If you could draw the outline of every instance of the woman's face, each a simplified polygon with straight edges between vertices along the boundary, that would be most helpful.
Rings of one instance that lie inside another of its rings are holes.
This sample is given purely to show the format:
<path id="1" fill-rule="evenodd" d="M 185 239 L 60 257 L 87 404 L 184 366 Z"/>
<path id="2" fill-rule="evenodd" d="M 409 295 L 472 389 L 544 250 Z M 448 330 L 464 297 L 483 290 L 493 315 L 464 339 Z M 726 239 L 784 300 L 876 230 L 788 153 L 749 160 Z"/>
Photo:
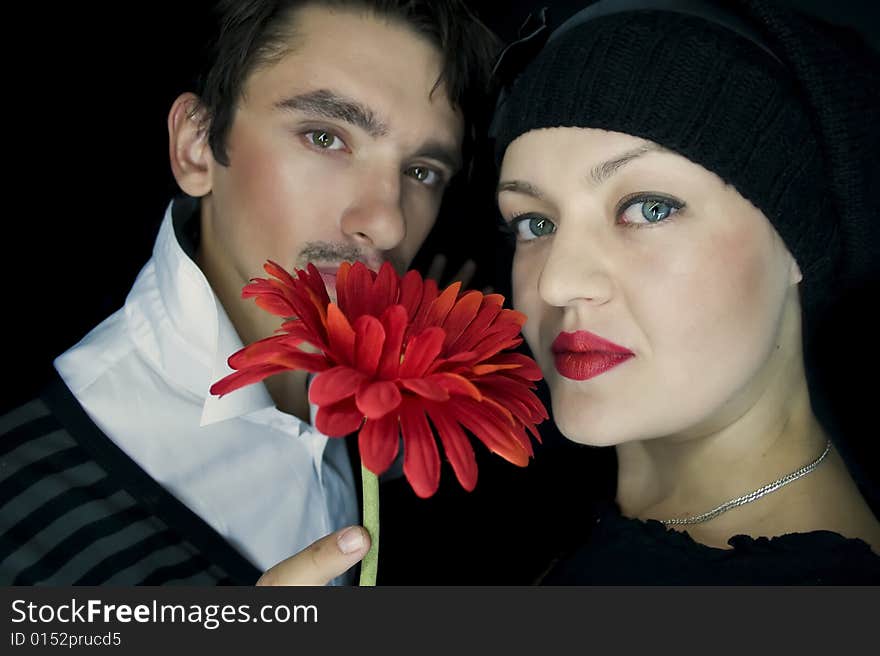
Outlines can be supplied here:
<path id="1" fill-rule="evenodd" d="M 658 437 L 692 438 L 720 430 L 752 408 L 779 377 L 800 321 L 796 287 L 801 272 L 765 215 L 713 173 L 650 142 L 624 134 L 595 129 L 555 128 L 527 132 L 509 145 L 503 161 L 498 197 L 500 210 L 517 239 L 513 268 L 513 298 L 515 307 L 529 316 L 523 331 L 550 387 L 555 422 L 567 437 L 578 442 L 605 445 Z"/>

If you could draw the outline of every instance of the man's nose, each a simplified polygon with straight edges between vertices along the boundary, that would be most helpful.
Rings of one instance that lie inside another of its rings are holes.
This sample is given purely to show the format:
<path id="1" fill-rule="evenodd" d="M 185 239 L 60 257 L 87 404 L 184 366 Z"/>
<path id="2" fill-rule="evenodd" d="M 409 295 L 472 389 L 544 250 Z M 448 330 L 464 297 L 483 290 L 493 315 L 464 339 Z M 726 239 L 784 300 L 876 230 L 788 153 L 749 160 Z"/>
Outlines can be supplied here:
<path id="1" fill-rule="evenodd" d="M 340 225 L 342 232 L 358 246 L 378 251 L 389 251 L 398 245 L 403 239 L 406 233 L 406 224 L 401 205 L 400 174 L 393 177 L 389 175 L 380 178 L 373 176 L 362 185 L 359 191 L 342 214 Z"/>

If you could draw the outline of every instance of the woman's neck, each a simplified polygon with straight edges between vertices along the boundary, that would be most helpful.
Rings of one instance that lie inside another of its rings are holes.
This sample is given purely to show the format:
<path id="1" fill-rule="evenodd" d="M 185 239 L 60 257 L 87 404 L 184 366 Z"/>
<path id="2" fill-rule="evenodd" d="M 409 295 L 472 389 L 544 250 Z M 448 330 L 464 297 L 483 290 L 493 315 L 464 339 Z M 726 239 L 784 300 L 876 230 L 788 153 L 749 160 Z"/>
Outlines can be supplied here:
<path id="1" fill-rule="evenodd" d="M 811 409 L 806 380 L 800 360 L 791 358 L 771 374 L 761 392 L 742 405 L 724 425 L 700 432 L 622 444 L 617 447 L 619 468 L 617 499 L 624 515 L 644 519 L 668 519 L 698 515 L 774 481 L 814 461 L 824 450 L 828 438 Z M 766 517 L 779 507 L 777 502 L 791 496 L 791 492 L 780 489 L 756 502 L 721 515 L 705 524 L 684 526 L 695 539 L 702 535 L 707 543 L 726 544 L 727 538 L 736 533 L 751 533 L 750 527 L 766 524 Z M 797 491 L 796 482 L 789 486 Z"/>

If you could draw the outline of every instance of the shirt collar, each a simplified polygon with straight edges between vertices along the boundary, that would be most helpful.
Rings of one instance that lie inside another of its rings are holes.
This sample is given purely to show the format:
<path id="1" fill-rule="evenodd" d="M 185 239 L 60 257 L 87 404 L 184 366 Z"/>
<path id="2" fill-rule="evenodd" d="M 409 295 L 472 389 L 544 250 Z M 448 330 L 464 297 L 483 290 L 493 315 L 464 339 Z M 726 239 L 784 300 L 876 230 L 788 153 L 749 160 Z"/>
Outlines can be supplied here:
<path id="1" fill-rule="evenodd" d="M 233 371 L 227 364 L 227 357 L 244 346 L 227 314 L 203 273 L 194 260 L 195 244 L 192 236 L 198 222 L 198 200 L 190 197 L 181 197 L 172 202 L 166 211 L 153 251 L 160 304 L 168 322 L 160 321 L 153 325 L 158 333 L 161 346 L 171 351 L 162 355 L 163 365 L 170 377 L 204 400 L 200 425 L 207 425 L 267 408 L 274 408 L 274 404 L 264 384 L 251 384 L 222 397 L 211 395 L 208 390 L 211 385 Z"/>

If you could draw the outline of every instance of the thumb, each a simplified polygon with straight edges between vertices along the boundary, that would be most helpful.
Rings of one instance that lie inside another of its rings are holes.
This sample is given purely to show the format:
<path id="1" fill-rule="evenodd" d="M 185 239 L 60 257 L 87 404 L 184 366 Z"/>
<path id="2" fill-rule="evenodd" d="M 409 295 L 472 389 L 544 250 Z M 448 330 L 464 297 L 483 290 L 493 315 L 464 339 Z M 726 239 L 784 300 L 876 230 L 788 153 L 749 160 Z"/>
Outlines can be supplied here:
<path id="1" fill-rule="evenodd" d="M 371 542 L 367 531 L 361 526 L 350 526 L 328 535 L 316 541 L 295 555 L 277 564 L 264 573 L 255 585 L 262 586 L 324 585 L 347 570 L 361 560 L 370 548 Z"/>

